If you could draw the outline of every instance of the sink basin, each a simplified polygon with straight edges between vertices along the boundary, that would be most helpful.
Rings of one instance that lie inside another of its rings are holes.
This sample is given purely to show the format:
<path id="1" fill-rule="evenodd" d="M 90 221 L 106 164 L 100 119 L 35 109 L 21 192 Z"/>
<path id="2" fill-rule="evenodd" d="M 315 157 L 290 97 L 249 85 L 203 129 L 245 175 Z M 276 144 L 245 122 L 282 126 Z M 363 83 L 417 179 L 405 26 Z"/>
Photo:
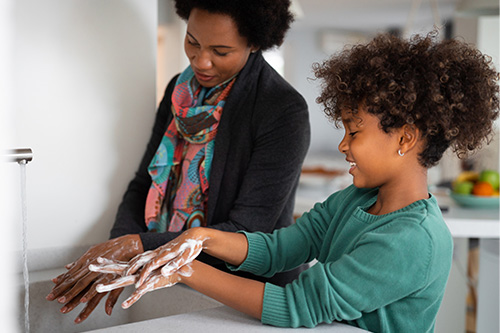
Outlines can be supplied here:
<path id="1" fill-rule="evenodd" d="M 82 332 L 169 316 L 220 307 L 222 304 L 184 285 L 177 285 L 152 292 L 145 295 L 136 303 L 127 310 L 122 309 L 120 305 L 133 291 L 133 285 L 125 288 L 113 310 L 112 316 L 108 316 L 104 311 L 104 306 L 106 297 L 102 299 L 100 303 L 89 317 L 83 322 L 79 324 L 73 323 L 76 316 L 83 310 L 84 306 L 80 305 L 68 314 L 62 314 L 59 310 L 63 305 L 54 301 L 48 302 L 45 298 L 55 284 L 50 279 L 62 273 L 65 269 L 53 269 L 45 271 L 30 273 L 30 301 L 29 306 L 30 332 L 34 333 L 41 332 Z M 24 331 L 24 287 L 20 286 L 18 302 L 19 310 L 18 319 L 20 331 Z"/>

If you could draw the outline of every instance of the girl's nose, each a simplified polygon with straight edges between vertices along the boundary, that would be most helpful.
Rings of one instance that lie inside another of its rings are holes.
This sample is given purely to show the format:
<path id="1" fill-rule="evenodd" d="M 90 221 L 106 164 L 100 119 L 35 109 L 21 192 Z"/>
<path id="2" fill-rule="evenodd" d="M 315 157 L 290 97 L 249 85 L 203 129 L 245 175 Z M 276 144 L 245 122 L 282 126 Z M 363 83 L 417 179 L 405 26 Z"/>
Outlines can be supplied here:
<path id="1" fill-rule="evenodd" d="M 347 152 L 348 148 L 347 141 L 346 143 L 346 138 L 345 135 L 340 143 L 339 142 L 338 149 L 340 152 L 345 154 Z"/>

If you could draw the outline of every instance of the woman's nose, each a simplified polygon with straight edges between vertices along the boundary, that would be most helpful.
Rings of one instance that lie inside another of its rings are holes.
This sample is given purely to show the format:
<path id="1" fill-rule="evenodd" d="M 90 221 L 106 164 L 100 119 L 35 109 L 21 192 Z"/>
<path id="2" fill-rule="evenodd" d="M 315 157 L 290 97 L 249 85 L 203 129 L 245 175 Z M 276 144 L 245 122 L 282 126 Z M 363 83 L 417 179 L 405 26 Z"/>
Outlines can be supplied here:
<path id="1" fill-rule="evenodd" d="M 208 52 L 201 50 L 195 54 L 193 61 L 196 68 L 202 70 L 206 70 L 211 68 L 212 66 L 212 62 Z"/>

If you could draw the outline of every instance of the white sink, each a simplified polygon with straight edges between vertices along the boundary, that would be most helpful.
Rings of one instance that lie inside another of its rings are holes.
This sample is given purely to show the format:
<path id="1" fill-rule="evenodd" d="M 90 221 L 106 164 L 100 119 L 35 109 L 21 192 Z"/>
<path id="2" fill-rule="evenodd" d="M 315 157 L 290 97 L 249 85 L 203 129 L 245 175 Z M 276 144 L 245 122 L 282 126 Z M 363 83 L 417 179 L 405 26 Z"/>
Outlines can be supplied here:
<path id="1" fill-rule="evenodd" d="M 184 285 L 177 285 L 146 294 L 140 300 L 127 310 L 122 309 L 120 305 L 133 291 L 133 286 L 127 287 L 121 295 L 110 317 L 104 311 L 104 305 L 106 297 L 102 299 L 100 303 L 91 315 L 83 322 L 79 324 L 73 323 L 76 316 L 85 308 L 82 304 L 68 314 L 63 314 L 58 310 L 64 305 L 53 301 L 49 302 L 45 298 L 55 284 L 50 279 L 60 274 L 64 269 L 55 269 L 30 273 L 30 299 L 29 312 L 31 333 L 46 332 L 82 332 L 158 318 L 218 307 L 223 305 Z M 20 310 L 18 316 L 19 327 L 20 331 L 24 331 L 24 287 L 20 285 L 18 304 Z"/>

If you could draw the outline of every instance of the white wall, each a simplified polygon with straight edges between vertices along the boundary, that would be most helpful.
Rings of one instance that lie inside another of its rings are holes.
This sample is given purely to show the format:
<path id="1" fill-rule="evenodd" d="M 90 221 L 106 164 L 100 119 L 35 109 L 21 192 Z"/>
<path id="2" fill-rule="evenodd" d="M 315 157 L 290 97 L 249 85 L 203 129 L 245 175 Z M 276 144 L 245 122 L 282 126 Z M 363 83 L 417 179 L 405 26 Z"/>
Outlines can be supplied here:
<path id="1" fill-rule="evenodd" d="M 321 47 L 318 37 L 318 28 L 295 28 L 293 25 L 288 34 L 282 47 L 285 61 L 285 77 L 304 97 L 308 105 L 311 125 L 311 143 L 308 155 L 320 154 L 331 155 L 339 154 L 337 147 L 342 138 L 343 132 L 330 123 L 324 115 L 320 106 L 315 102 L 320 92 L 319 82 L 314 80 L 314 74 L 312 70 L 312 64 L 316 62 L 321 62 L 329 56 Z"/>
<path id="2" fill-rule="evenodd" d="M 13 103 L 12 92 L 12 88 L 10 80 L 12 76 L 12 55 L 10 51 L 13 40 L 13 19 L 11 13 L 13 6 L 13 0 L 4 0 L 0 2 L 0 111 L 0 143 L 8 143 L 12 130 L 11 126 L 12 120 L 11 113 L 6 110 L 11 110 Z M 14 332 L 16 325 L 16 312 L 12 302 L 15 298 L 14 289 L 10 287 L 15 285 L 16 279 L 14 275 L 4 273 L 14 271 L 14 258 L 10 255 L 3 255 L 3 265 L 4 274 L 0 274 L 0 285 L 4 286 L 2 296 L 0 299 L 0 331 L 5 332 Z M 8 172 L 7 164 L 0 161 L 0 217 L 2 217 L 4 237 L 0 243 L 0 249 L 1 253 L 8 254 L 12 249 L 13 244 L 11 235 L 14 235 L 14 215 L 11 209 L 12 206 L 11 193 L 9 193 L 11 179 L 6 176 Z"/>
<path id="3" fill-rule="evenodd" d="M 93 244 L 107 239 L 119 203 L 127 185 L 136 170 L 150 134 L 155 112 L 157 0 L 17 0 L 14 5 L 13 22 L 13 100 L 14 132 L 7 148 L 20 147 L 32 147 L 34 155 L 33 161 L 27 165 L 28 209 L 28 245 L 31 250 Z M 9 178 L 16 180 L 11 192 L 17 200 L 19 167 L 13 163 L 9 167 Z M 21 215 L 14 204 L 16 219 L 8 222 L 19 226 Z"/>

